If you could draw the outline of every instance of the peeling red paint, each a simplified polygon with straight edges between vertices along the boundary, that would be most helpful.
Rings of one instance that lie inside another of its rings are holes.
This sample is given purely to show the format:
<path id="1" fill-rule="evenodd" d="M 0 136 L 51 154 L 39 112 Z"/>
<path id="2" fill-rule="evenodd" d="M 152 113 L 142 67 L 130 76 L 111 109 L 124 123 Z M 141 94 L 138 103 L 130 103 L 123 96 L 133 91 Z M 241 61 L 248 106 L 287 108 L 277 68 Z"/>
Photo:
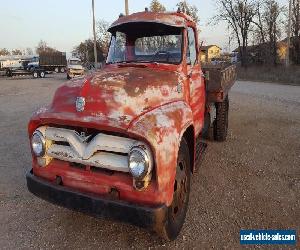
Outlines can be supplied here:
<path id="1" fill-rule="evenodd" d="M 65 126 L 117 133 L 121 135 L 143 141 L 149 145 L 154 155 L 155 167 L 155 173 L 149 187 L 140 193 L 133 188 L 133 178 L 128 174 L 114 172 L 113 176 L 92 172 L 89 166 L 82 170 L 71 167 L 69 163 L 53 159 L 48 166 L 42 168 L 38 166 L 36 159 L 33 156 L 33 170 L 35 175 L 54 181 L 57 176 L 61 176 L 64 185 L 84 192 L 94 193 L 100 195 L 107 195 L 112 187 L 117 189 L 120 193 L 120 199 L 139 204 L 165 204 L 169 206 L 172 202 L 178 150 L 183 134 L 189 126 L 193 127 L 196 137 L 200 134 L 203 127 L 206 97 L 204 80 L 199 63 L 194 67 L 187 65 L 185 56 L 180 64 L 176 65 L 157 63 L 144 63 L 123 65 L 119 64 L 109 65 L 83 79 L 77 79 L 67 82 L 56 91 L 52 104 L 34 114 L 29 124 L 28 130 L 30 137 L 35 129 L 42 125 Z M 182 13 L 162 14 L 144 12 L 121 18 L 111 26 L 114 27 L 129 22 L 155 22 L 183 28 L 196 26 L 189 17 Z M 77 113 L 75 104 L 77 97 L 85 97 L 85 110 Z M 182 55 L 186 55 L 187 46 L 186 41 L 187 35 L 184 31 L 185 41 Z M 193 77 L 187 77 L 192 70 Z"/>

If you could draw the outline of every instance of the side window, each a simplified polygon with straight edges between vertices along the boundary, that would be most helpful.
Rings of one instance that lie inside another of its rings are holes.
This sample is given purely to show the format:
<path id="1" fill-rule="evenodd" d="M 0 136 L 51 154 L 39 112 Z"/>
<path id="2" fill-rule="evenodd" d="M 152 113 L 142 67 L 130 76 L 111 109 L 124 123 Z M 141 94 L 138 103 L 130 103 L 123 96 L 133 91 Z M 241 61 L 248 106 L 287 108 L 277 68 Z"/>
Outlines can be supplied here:
<path id="1" fill-rule="evenodd" d="M 197 61 L 197 52 L 196 47 L 195 34 L 193 29 L 192 28 L 188 28 L 188 46 L 189 44 L 187 51 L 187 63 L 193 65 L 195 65 Z"/>

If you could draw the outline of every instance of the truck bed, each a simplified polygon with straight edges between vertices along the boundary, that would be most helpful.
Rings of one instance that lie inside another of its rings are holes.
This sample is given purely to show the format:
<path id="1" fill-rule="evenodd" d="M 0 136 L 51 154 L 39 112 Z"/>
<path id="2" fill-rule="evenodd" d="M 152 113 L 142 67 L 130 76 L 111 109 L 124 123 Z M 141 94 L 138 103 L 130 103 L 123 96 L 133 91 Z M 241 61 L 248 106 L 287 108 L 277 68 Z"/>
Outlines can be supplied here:
<path id="1" fill-rule="evenodd" d="M 204 64 L 206 65 L 202 65 L 202 70 L 206 77 L 206 81 L 207 101 L 210 102 L 223 102 L 228 94 L 229 91 L 234 84 L 236 80 L 237 74 L 235 65 L 228 65 L 221 64 L 223 65 L 218 65 Z"/>

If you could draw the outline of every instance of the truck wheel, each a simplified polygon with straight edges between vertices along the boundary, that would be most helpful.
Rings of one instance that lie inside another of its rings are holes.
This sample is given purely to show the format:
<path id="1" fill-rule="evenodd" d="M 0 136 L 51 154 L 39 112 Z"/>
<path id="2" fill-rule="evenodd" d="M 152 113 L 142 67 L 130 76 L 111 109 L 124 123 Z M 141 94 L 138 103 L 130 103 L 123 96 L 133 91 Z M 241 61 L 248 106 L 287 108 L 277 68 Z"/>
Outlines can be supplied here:
<path id="1" fill-rule="evenodd" d="M 216 119 L 214 123 L 214 137 L 216 141 L 222 142 L 226 140 L 228 132 L 229 104 L 229 100 L 228 95 L 224 101 L 220 103 L 216 103 Z"/>
<path id="2" fill-rule="evenodd" d="M 63 73 L 65 73 L 65 68 L 61 67 L 63 68 L 60 68 L 60 72 Z"/>
<path id="3" fill-rule="evenodd" d="M 34 71 L 33 74 L 33 78 L 38 78 L 39 76 L 38 72 L 36 71 Z"/>
<path id="4" fill-rule="evenodd" d="M 166 221 L 162 228 L 162 237 L 169 241 L 171 240 L 175 240 L 179 234 L 182 228 L 185 221 L 186 215 L 188 208 L 190 190 L 191 172 L 190 161 L 188 144 L 184 138 L 181 143 L 179 151 L 178 156 L 174 188 L 173 201 L 167 212 Z"/>
<path id="5" fill-rule="evenodd" d="M 59 68 L 57 66 L 54 71 L 57 73 L 59 73 Z"/>
<path id="6" fill-rule="evenodd" d="M 8 77 L 12 77 L 13 75 L 11 70 L 9 69 L 7 69 L 6 72 L 6 76 Z"/>
<path id="7" fill-rule="evenodd" d="M 45 78 L 45 72 L 43 71 L 40 72 L 40 77 L 43 78 Z"/>

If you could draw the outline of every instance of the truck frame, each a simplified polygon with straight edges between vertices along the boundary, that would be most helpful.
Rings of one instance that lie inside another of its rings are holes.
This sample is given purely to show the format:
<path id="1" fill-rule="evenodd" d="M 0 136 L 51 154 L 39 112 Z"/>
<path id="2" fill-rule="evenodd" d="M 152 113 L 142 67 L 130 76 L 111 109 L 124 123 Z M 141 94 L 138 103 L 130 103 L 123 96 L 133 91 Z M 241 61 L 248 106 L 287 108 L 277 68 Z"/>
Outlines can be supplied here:
<path id="1" fill-rule="evenodd" d="M 57 90 L 50 105 L 42 108 L 33 114 L 28 126 L 28 130 L 32 155 L 32 169 L 27 175 L 27 186 L 30 192 L 39 197 L 55 204 L 98 217 L 110 218 L 153 230 L 167 240 L 174 240 L 179 234 L 184 224 L 188 206 L 192 175 L 199 167 L 207 146 L 207 140 L 225 141 L 228 133 L 229 91 L 236 79 L 235 66 L 222 67 L 208 66 L 202 67 L 198 59 L 199 51 L 197 25 L 189 16 L 182 12 L 168 13 L 155 13 L 146 11 L 126 16 L 122 16 L 108 28 L 112 35 L 108 56 L 104 68 L 89 75 L 82 79 L 74 79 L 68 82 Z"/>

